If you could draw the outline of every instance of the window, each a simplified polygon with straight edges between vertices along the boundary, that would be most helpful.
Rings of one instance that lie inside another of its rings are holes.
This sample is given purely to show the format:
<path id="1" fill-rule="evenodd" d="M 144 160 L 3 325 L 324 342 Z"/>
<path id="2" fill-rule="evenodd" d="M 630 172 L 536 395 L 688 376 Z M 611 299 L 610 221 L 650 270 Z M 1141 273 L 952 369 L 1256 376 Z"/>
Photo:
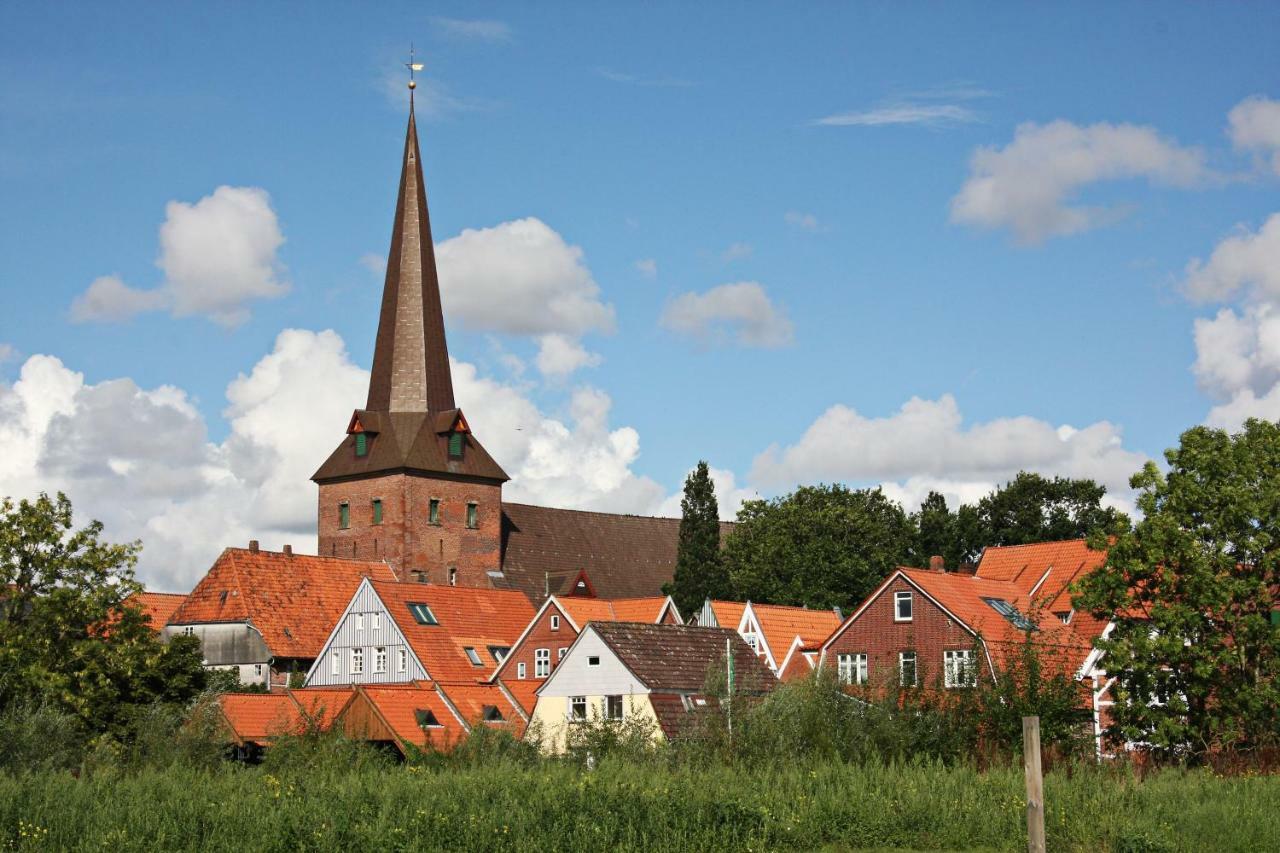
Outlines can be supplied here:
<path id="1" fill-rule="evenodd" d="M 490 645 L 488 649 L 495 662 L 500 663 L 509 655 L 510 647 L 500 646 L 496 646 Z"/>
<path id="2" fill-rule="evenodd" d="M 912 621 L 912 606 L 913 594 L 909 591 L 895 592 L 895 602 L 894 621 Z"/>
<path id="3" fill-rule="evenodd" d="M 428 605 L 424 603 L 409 603 L 407 607 L 417 623 L 425 625 L 438 625 L 438 621 Z"/>
<path id="4" fill-rule="evenodd" d="M 570 721 L 582 721 L 587 719 L 587 704 L 585 695 L 570 697 L 569 714 Z"/>
<path id="5" fill-rule="evenodd" d="M 194 626 L 184 626 L 181 633 L 185 636 L 194 636 Z"/>
<path id="6" fill-rule="evenodd" d="M 535 650 L 535 678 L 545 678 L 549 676 L 550 672 L 550 649 L 546 648 L 540 648 Z"/>
<path id="7" fill-rule="evenodd" d="M 600 658 L 597 656 L 588 656 L 587 662 L 589 667 L 596 667 L 600 665 Z"/>
<path id="8" fill-rule="evenodd" d="M 340 662 L 340 652 L 336 650 L 331 652 L 330 669 L 332 675 L 339 675 L 341 667 Z"/>
<path id="9" fill-rule="evenodd" d="M 759 637 L 754 633 L 746 633 L 742 635 L 744 640 L 754 653 L 760 654 L 759 645 Z"/>
<path id="10" fill-rule="evenodd" d="M 558 631 L 560 627 L 560 620 L 558 615 L 552 615 L 550 618 L 550 630 L 554 631 Z"/>
<path id="11" fill-rule="evenodd" d="M 364 433 L 357 433 L 355 437 L 355 450 L 356 456 L 362 457 L 368 454 L 368 446 L 367 435 Z"/>
<path id="12" fill-rule="evenodd" d="M 397 672 L 402 673 L 407 672 L 407 651 L 403 648 L 397 649 Z"/>
<path id="13" fill-rule="evenodd" d="M 457 570 L 456 566 L 450 566 L 448 574 L 448 580 L 449 586 L 456 586 L 457 578 Z"/>
<path id="14" fill-rule="evenodd" d="M 374 651 L 374 673 L 387 673 L 387 652 L 385 647 L 376 647 Z"/>
<path id="15" fill-rule="evenodd" d="M 944 659 L 944 683 L 946 688 L 961 687 L 972 687 L 977 685 L 977 674 L 969 650 L 946 650 L 943 655 Z"/>
<path id="16" fill-rule="evenodd" d="M 868 682 L 868 657 L 866 653 L 858 653 L 854 654 L 838 654 L 838 675 L 841 683 L 862 685 Z"/>
<path id="17" fill-rule="evenodd" d="M 339 529 L 348 529 L 350 526 L 350 517 L 349 504 L 345 502 L 339 503 Z"/>
<path id="18" fill-rule="evenodd" d="M 519 662 L 517 666 L 517 679 L 522 680 L 526 679 L 527 668 L 525 662 Z"/>
<path id="19" fill-rule="evenodd" d="M 1037 630 L 1035 625 L 1012 605 L 1003 599 L 987 597 L 982 600 L 995 610 L 1017 628 L 1024 631 L 1032 631 Z"/>
<path id="20" fill-rule="evenodd" d="M 374 499 L 372 503 L 373 525 L 381 525 L 383 521 L 383 503 L 381 499 Z"/>
<path id="21" fill-rule="evenodd" d="M 376 612 L 370 614 L 370 626 L 371 630 L 376 630 L 380 629 L 380 613 Z"/>
<path id="22" fill-rule="evenodd" d="M 478 527 L 478 505 L 475 503 L 468 503 L 466 511 L 466 528 L 475 529 Z"/>
<path id="23" fill-rule="evenodd" d="M 475 666 L 483 666 L 482 661 L 476 649 L 472 647 L 465 647 L 464 650 L 470 663 Z"/>
<path id="24" fill-rule="evenodd" d="M 364 613 L 353 613 L 354 623 L 354 630 L 364 630 Z"/>
<path id="25" fill-rule="evenodd" d="M 557 662 L 563 659 L 567 651 L 567 647 L 560 647 L 557 652 Z"/>
<path id="26" fill-rule="evenodd" d="M 427 728 L 442 727 L 432 710 L 428 709 L 415 709 L 414 712 L 416 724 L 421 728 Z"/>
<path id="27" fill-rule="evenodd" d="M 913 687 L 917 685 L 917 657 L 914 651 L 900 652 L 899 656 L 900 686 Z"/>
<path id="28" fill-rule="evenodd" d="M 607 720 L 623 720 L 623 697 L 619 695 L 605 697 L 605 715 Z"/>
<path id="29" fill-rule="evenodd" d="M 429 524 L 438 525 L 440 522 L 440 500 L 437 498 L 432 498 L 429 501 L 428 518 Z"/>
<path id="30" fill-rule="evenodd" d="M 458 458 L 463 455 L 464 437 L 462 433 L 458 432 L 454 432 L 449 434 L 448 451 L 449 457 Z"/>
<path id="31" fill-rule="evenodd" d="M 505 719 L 500 710 L 496 705 L 485 705 L 482 709 L 482 720 L 485 722 L 505 722 Z"/>
<path id="32" fill-rule="evenodd" d="M 255 677 L 261 677 L 262 673 L 262 664 L 255 664 L 254 667 L 255 673 Z"/>
<path id="33" fill-rule="evenodd" d="M 354 647 L 351 651 L 351 674 L 359 674 L 363 673 L 363 649 Z"/>

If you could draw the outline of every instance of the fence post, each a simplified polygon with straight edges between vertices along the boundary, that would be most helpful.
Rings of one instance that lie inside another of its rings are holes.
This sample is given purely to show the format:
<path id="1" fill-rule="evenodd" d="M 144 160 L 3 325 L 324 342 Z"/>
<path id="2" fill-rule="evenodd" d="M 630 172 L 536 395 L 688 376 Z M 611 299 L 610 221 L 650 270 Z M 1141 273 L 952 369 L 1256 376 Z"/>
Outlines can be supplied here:
<path id="1" fill-rule="evenodd" d="M 1028 853 L 1045 853 L 1044 805 L 1041 760 L 1039 716 L 1022 717 L 1023 730 L 1024 762 L 1027 808 Z"/>

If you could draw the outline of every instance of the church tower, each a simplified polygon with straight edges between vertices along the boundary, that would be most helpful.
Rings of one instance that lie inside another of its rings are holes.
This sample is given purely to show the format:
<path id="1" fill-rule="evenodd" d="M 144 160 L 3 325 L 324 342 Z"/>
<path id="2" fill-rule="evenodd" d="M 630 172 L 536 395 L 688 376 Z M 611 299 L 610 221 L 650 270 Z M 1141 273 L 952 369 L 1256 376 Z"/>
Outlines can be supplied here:
<path id="1" fill-rule="evenodd" d="M 367 402 L 351 416 L 344 439 L 311 479 L 319 485 L 318 533 L 320 555 L 386 560 L 401 580 L 470 586 L 490 586 L 488 573 L 501 571 L 501 487 L 509 478 L 475 438 L 462 411 L 455 404 L 411 92 L 408 126 Z"/>

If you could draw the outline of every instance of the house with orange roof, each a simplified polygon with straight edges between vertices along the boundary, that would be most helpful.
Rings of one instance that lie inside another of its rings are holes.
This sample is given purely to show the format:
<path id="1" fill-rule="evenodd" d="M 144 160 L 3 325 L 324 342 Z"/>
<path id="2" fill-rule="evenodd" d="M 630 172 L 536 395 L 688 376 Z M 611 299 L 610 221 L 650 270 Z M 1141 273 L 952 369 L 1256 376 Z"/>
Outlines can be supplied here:
<path id="1" fill-rule="evenodd" d="M 171 616 L 186 599 L 188 595 L 181 593 L 168 593 L 144 591 L 126 599 L 125 605 L 135 604 L 142 610 L 144 617 L 156 633 L 162 633 Z"/>
<path id="2" fill-rule="evenodd" d="M 301 734 L 309 730 L 328 730 L 343 713 L 352 699 L 351 691 L 303 691 L 286 690 L 274 693 L 225 693 L 214 699 L 218 724 L 227 740 L 236 750 L 239 758 L 250 759 L 260 756 L 262 750 L 280 737 Z"/>
<path id="3" fill-rule="evenodd" d="M 431 682 L 416 681 L 407 683 L 359 685 L 352 689 L 353 697 L 337 723 L 348 737 L 393 747 L 403 756 L 412 749 L 446 751 L 453 748 L 478 726 L 507 731 L 517 738 L 523 736 L 527 719 L 507 695 L 494 685 L 442 685 Z"/>
<path id="4" fill-rule="evenodd" d="M 556 667 L 576 638 L 587 624 L 594 621 L 621 621 L 660 624 L 679 624 L 683 621 L 674 601 L 668 596 L 608 599 L 553 595 L 546 599 L 525 627 L 506 657 L 497 666 L 490 677 L 493 682 L 501 681 L 516 697 L 527 712 L 532 710 L 535 699 L 534 692 Z"/>
<path id="5" fill-rule="evenodd" d="M 241 683 L 284 687 L 292 675 L 298 678 L 309 669 L 355 591 L 364 579 L 393 580 L 394 576 L 386 563 L 294 554 L 288 547 L 282 552 L 262 551 L 254 541 L 248 549 L 226 548 L 194 589 L 172 612 L 163 631 L 165 636 L 186 635 L 200 638 L 206 667 L 237 671 Z"/>
<path id="6" fill-rule="evenodd" d="M 816 662 L 817 648 L 842 622 L 837 610 L 817 610 L 800 607 L 714 600 L 707 600 L 695 618 L 695 624 L 707 627 L 724 627 L 736 630 L 767 664 L 774 673 L 780 675 L 786 667 L 794 674 L 807 667 L 810 671 Z"/>

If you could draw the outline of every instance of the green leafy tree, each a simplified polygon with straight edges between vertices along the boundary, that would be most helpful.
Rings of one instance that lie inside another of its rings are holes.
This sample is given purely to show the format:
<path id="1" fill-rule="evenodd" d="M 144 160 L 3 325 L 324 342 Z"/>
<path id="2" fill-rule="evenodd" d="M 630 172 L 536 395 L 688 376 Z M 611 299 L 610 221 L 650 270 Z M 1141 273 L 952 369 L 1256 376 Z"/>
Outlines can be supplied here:
<path id="1" fill-rule="evenodd" d="M 919 511 L 910 517 L 918 533 L 918 541 L 910 564 L 919 567 L 927 567 L 932 556 L 941 556 L 947 569 L 953 571 L 972 559 L 983 548 L 983 532 L 975 506 L 963 504 L 954 513 L 949 509 L 945 497 L 939 493 L 931 491 L 922 503 Z"/>
<path id="2" fill-rule="evenodd" d="M 1099 643 L 1109 676 L 1117 676 L 1114 736 L 1146 743 L 1160 753 L 1197 760 L 1214 749 L 1247 749 L 1280 744 L 1280 628 L 1273 622 L 1280 582 L 1280 424 L 1250 419 L 1238 435 L 1198 426 L 1182 434 L 1179 447 L 1166 451 L 1167 474 L 1150 463 L 1131 479 L 1143 517 L 1132 532 L 1121 534 L 1110 549 L 1106 565 L 1082 581 L 1075 605 L 1115 622 L 1113 633 Z"/>
<path id="3" fill-rule="evenodd" d="M 72 506 L 64 494 L 52 499 L 43 493 L 34 501 L 0 500 L 0 681 L 0 711 L 20 705 L 56 707 L 76 716 L 90 732 L 120 734 L 129 727 L 138 707 L 157 702 L 185 702 L 198 693 L 206 682 L 197 639 L 177 638 L 167 644 L 160 641 L 131 597 L 142 590 L 133 575 L 139 544 L 109 544 L 101 540 L 102 525 L 95 521 L 80 530 L 73 530 Z"/>
<path id="4" fill-rule="evenodd" d="M 1101 502 L 1106 492 L 1106 488 L 1091 480 L 1056 477 L 1051 480 L 1037 474 L 1023 471 L 1014 480 L 979 501 L 976 507 L 982 545 L 1015 545 L 1086 537 L 1095 531 L 1112 532 L 1127 525 L 1128 518 L 1116 509 L 1102 506 Z"/>
<path id="5" fill-rule="evenodd" d="M 825 608 L 837 606 L 848 608 L 862 601 L 894 568 L 909 559 L 916 541 L 915 529 L 905 512 L 878 489 L 854 490 L 838 485 L 803 486 L 793 493 L 770 500 L 748 500 L 740 510 L 734 532 L 727 539 L 724 553 L 733 589 L 738 598 L 761 602 Z"/>
<path id="6" fill-rule="evenodd" d="M 707 463 L 702 460 L 686 479 L 681 506 L 682 516 L 678 539 L 677 561 L 673 581 L 663 586 L 664 593 L 672 596 L 681 615 L 688 618 L 699 609 L 706 598 L 723 599 L 730 595 L 728 574 L 721 554 L 719 509 Z"/>

